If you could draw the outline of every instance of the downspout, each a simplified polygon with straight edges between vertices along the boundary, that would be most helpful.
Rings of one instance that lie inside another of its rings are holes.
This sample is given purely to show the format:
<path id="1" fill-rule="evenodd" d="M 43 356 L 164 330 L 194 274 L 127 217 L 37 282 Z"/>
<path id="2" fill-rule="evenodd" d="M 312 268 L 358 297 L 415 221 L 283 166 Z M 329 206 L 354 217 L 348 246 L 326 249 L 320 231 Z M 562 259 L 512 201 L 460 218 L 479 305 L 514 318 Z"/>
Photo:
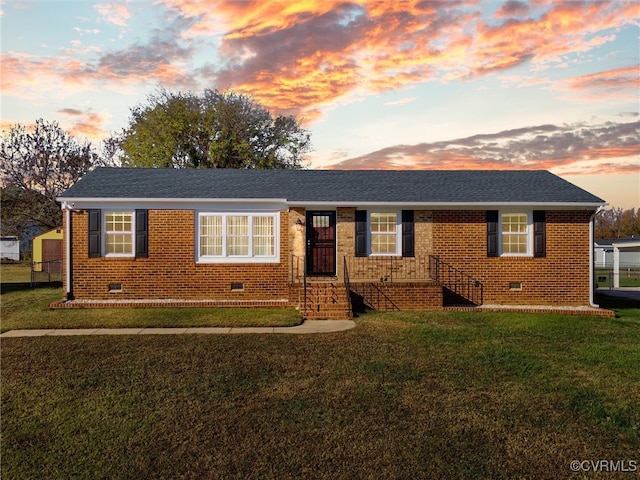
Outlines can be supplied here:
<path id="1" fill-rule="evenodd" d="M 595 245 L 594 236 L 594 221 L 595 217 L 598 213 L 604 209 L 604 206 L 601 206 L 591 215 L 589 223 L 589 270 L 590 274 L 589 289 L 589 306 L 596 308 L 600 306 L 594 303 L 594 294 L 595 296 L 594 287 L 595 274 L 594 267 L 594 243 Z"/>
<path id="2" fill-rule="evenodd" d="M 66 301 L 70 301 L 74 300 L 72 280 L 72 246 L 71 237 L 72 233 L 71 222 L 71 213 L 72 209 L 65 201 L 62 206 L 62 207 L 65 212 L 65 222 L 66 226 L 65 237 L 65 249 L 66 291 Z"/>

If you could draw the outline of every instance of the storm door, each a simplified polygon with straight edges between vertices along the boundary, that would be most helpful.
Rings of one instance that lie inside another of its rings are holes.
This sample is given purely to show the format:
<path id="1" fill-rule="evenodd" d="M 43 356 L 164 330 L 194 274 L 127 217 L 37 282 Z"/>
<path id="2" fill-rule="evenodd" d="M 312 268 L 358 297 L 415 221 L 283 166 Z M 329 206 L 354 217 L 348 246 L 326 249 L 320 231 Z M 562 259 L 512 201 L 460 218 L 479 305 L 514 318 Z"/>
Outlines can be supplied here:
<path id="1" fill-rule="evenodd" d="M 336 212 L 318 211 L 308 211 L 306 214 L 306 255 L 307 275 L 320 275 L 335 276 L 336 272 Z"/>

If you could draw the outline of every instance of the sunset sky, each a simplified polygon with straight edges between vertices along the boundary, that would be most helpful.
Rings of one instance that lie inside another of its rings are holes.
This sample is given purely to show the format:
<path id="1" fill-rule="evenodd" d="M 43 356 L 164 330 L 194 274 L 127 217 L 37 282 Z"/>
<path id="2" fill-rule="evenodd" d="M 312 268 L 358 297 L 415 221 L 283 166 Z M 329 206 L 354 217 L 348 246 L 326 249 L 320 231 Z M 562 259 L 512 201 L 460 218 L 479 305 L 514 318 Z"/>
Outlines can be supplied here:
<path id="1" fill-rule="evenodd" d="M 314 150 L 309 156 L 310 168 L 390 169 L 547 169 L 599 196 L 618 208 L 640 207 L 640 1 L 457 1 L 290 0 L 286 1 L 173 0 L 98 2 L 80 0 L 0 1 L 2 131 L 16 123 L 30 124 L 39 118 L 58 121 L 66 130 L 97 143 L 127 125 L 130 108 L 141 103 L 160 85 L 169 90 L 202 92 L 206 88 L 230 89 L 251 95 L 275 114 L 294 114 L 311 133 Z"/>

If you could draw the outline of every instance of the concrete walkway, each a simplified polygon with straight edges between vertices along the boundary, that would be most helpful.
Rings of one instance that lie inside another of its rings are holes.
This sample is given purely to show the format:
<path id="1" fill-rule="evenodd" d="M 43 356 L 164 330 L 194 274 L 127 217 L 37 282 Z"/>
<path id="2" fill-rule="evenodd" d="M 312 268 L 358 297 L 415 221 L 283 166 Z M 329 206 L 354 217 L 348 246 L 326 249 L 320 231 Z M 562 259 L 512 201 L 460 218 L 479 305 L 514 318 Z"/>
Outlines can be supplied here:
<path id="1" fill-rule="evenodd" d="M 223 327 L 163 328 L 104 328 L 82 329 L 48 329 L 26 330 L 13 330 L 2 333 L 0 338 L 54 336 L 110 335 L 157 335 L 168 334 L 172 335 L 181 334 L 270 334 L 275 333 L 296 334 L 327 333 L 345 331 L 355 327 L 355 323 L 351 320 L 315 320 L 313 321 L 306 321 L 300 325 L 289 327 Z"/>

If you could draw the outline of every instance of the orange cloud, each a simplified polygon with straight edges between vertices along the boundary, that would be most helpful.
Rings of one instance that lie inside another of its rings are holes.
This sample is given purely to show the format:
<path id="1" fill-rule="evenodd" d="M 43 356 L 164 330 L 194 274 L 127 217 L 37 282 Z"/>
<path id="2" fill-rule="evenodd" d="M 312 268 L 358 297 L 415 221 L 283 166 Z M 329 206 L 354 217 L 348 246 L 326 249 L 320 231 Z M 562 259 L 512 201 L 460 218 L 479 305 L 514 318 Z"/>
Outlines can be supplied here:
<path id="1" fill-rule="evenodd" d="M 105 120 L 103 116 L 94 112 L 90 109 L 84 111 L 70 108 L 66 108 L 58 111 L 67 120 L 62 123 L 69 126 L 65 127 L 69 133 L 74 136 L 83 137 L 93 141 L 100 141 L 109 133 L 101 127 L 105 124 Z"/>
<path id="2" fill-rule="evenodd" d="M 0 131 L 4 133 L 5 132 L 9 132 L 13 126 L 17 125 L 18 122 L 16 122 L 4 119 L 0 119 Z"/>
<path id="3" fill-rule="evenodd" d="M 505 70 L 530 62 L 531 73 L 567 63 L 572 58 L 613 40 L 617 31 L 625 25 L 638 25 L 640 3 L 633 1 L 552 2 L 507 0 L 492 18 L 483 17 L 476 3 L 469 1 L 446 2 L 354 0 L 348 3 L 341 0 L 272 0 L 250 1 L 224 0 L 159 0 L 172 14 L 166 16 L 168 24 L 154 32 L 146 42 L 103 53 L 95 50 L 71 51 L 60 57 L 39 57 L 12 52 L 3 55 L 2 94 L 43 99 L 51 90 L 71 89 L 132 88 L 136 85 L 161 84 L 180 89 L 199 89 L 203 87 L 231 88 L 251 95 L 276 113 L 286 113 L 312 120 L 321 115 L 324 108 L 337 102 L 351 102 L 368 94 L 405 89 L 422 82 L 462 80 Z M 625 70 L 617 72 L 617 78 L 606 79 L 604 75 L 569 80 L 557 87 L 568 90 L 601 90 L 622 79 L 628 92 L 637 87 L 637 77 Z M 212 34 L 221 36 L 219 51 L 222 60 L 198 68 L 190 75 L 187 70 L 203 39 L 208 42 Z M 110 2 L 97 5 L 96 10 L 112 23 L 126 27 L 131 13 L 123 3 Z M 522 77 L 528 84 L 545 81 Z"/>
<path id="4" fill-rule="evenodd" d="M 257 11 L 249 8 L 242 2 L 230 2 L 221 10 L 232 16 L 235 22 L 223 40 L 221 52 L 230 59 L 230 68 L 217 72 L 218 84 L 251 93 L 260 101 L 281 111 L 304 113 L 353 94 L 357 95 L 407 87 L 411 84 L 424 81 L 436 73 L 431 66 L 439 61 L 448 41 L 439 49 L 429 47 L 429 41 L 436 41 L 444 26 L 448 27 L 448 33 L 459 46 L 458 51 L 464 51 L 464 34 L 460 37 L 464 20 L 458 15 L 451 15 L 460 23 L 456 29 L 452 23 L 435 26 L 436 20 L 420 19 L 420 15 L 438 16 L 434 7 L 420 8 L 420 2 L 357 2 L 349 5 L 330 2 L 294 2 L 294 6 L 284 8 L 282 2 L 263 2 Z"/>
<path id="5" fill-rule="evenodd" d="M 0 78 L 0 85 L 3 95 L 14 95 L 28 99 L 41 98 L 47 95 L 50 91 L 59 89 L 62 84 L 60 74 L 65 70 L 67 58 L 40 57 L 30 54 L 10 51 L 6 53 L 0 53 L 0 62 L 2 66 L 2 74 Z"/>
<path id="6" fill-rule="evenodd" d="M 94 142 L 101 142 L 109 132 L 102 128 L 105 122 L 104 116 L 96 113 L 89 109 L 85 111 L 72 108 L 59 109 L 57 113 L 61 115 L 62 119 L 59 124 L 62 128 L 72 136 L 85 138 Z M 24 126 L 27 130 L 33 131 L 36 122 L 17 122 L 4 119 L 0 121 L 0 130 L 3 132 L 9 132 L 11 128 L 20 125 Z"/>
<path id="7" fill-rule="evenodd" d="M 584 94 L 590 97 L 601 97 L 605 92 L 608 97 L 625 97 L 630 96 L 637 98 L 640 87 L 640 71 L 637 66 L 632 67 L 622 68 L 599 72 L 578 77 L 571 78 L 557 83 L 556 87 L 560 89 L 564 89 Z"/>
<path id="8" fill-rule="evenodd" d="M 359 0 L 346 4 L 340 1 L 258 2 L 218 1 L 213 9 L 196 2 L 180 3 L 176 0 L 167 3 L 186 14 L 202 16 L 205 25 L 215 15 L 222 15 L 227 29 L 222 41 L 221 52 L 229 66 L 205 69 L 217 80 L 217 85 L 253 94 L 260 101 L 277 110 L 299 114 L 320 109 L 325 105 L 368 94 L 406 88 L 416 83 L 432 80 L 448 81 L 468 78 L 508 69 L 526 62 L 532 62 L 532 71 L 563 62 L 564 57 L 587 51 L 615 39 L 614 34 L 594 36 L 599 31 L 636 23 L 640 12 L 637 2 L 579 2 L 557 3 L 507 1 L 492 20 L 486 20 L 481 16 L 474 3 L 424 2 L 416 0 L 397 2 L 373 2 Z M 198 22 L 191 28 L 191 33 L 202 26 Z"/>

